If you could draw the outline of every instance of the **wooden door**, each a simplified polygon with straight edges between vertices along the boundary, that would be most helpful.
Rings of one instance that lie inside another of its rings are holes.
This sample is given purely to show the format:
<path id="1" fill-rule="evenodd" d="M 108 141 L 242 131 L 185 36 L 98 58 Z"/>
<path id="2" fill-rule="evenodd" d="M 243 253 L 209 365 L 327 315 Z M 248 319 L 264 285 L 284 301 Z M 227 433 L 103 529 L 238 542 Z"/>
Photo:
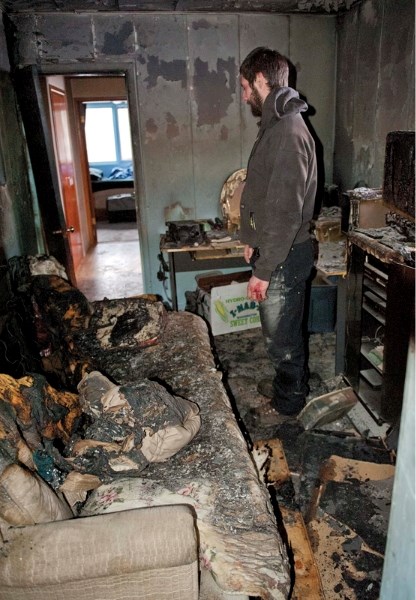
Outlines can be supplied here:
<path id="1" fill-rule="evenodd" d="M 45 108 L 36 66 L 32 65 L 18 70 L 13 75 L 16 93 L 25 131 L 36 191 L 42 222 L 47 252 L 58 260 L 64 267 L 72 284 L 76 284 L 72 255 L 70 249 L 65 218 L 61 198 L 51 132 Z"/>
<path id="2" fill-rule="evenodd" d="M 79 265 L 83 257 L 82 242 L 80 228 L 80 222 L 75 184 L 75 177 L 73 160 L 71 148 L 68 121 L 68 113 L 65 92 L 48 84 L 48 89 L 52 119 L 53 132 L 56 154 L 56 159 L 61 192 L 69 243 L 75 271 Z"/>

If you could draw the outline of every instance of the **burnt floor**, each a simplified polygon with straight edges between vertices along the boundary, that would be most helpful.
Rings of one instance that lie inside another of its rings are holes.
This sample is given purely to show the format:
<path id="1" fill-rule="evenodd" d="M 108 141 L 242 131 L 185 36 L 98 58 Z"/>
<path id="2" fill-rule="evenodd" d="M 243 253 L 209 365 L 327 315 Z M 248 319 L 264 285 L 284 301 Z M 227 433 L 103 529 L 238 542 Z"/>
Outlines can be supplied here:
<path id="1" fill-rule="evenodd" d="M 283 484 L 270 483 L 269 488 L 278 519 L 285 508 L 302 515 L 319 571 L 325 599 L 377 599 L 379 595 L 393 476 L 393 455 L 384 444 L 385 430 L 377 426 L 364 410 L 353 409 L 354 418 L 345 417 L 321 428 L 305 431 L 295 419 L 276 424 L 264 423 L 262 418 L 269 401 L 257 392 L 257 382 L 264 377 L 271 377 L 273 372 L 264 350 L 260 328 L 214 337 L 213 345 L 236 416 L 250 446 L 258 441 L 281 440 L 290 475 Z M 77 273 L 78 286 L 90 300 L 135 296 L 143 291 L 137 229 L 136 223 L 98 223 L 98 245 L 88 253 Z M 346 385 L 341 376 L 335 376 L 335 333 L 311 334 L 309 341 L 309 356 L 311 399 Z M 298 596 L 293 591 L 292 600 L 323 597 L 308 593 Z"/>
<path id="2" fill-rule="evenodd" d="M 241 426 L 250 444 L 275 439 L 281 440 L 291 478 L 282 485 L 268 485 L 278 514 L 279 507 L 301 512 L 320 574 L 326 599 L 379 599 L 394 469 L 392 452 L 386 446 L 383 431 L 371 426 L 371 417 L 353 419 L 346 416 L 319 429 L 305 430 L 296 419 L 273 424 L 263 422 L 262 415 L 266 413 L 270 402 L 256 391 L 259 379 L 272 376 L 273 372 L 265 352 L 260 328 L 213 337 L 219 364 L 224 373 L 224 380 Z M 310 399 L 347 386 L 341 375 L 335 376 L 335 333 L 309 335 Z"/>

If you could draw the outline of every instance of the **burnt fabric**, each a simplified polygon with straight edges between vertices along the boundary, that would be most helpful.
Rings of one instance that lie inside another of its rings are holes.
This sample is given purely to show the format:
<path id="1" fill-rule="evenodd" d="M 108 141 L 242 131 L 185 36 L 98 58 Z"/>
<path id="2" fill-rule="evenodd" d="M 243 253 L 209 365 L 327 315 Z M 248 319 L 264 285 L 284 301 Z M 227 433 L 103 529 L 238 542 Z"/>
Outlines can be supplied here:
<path id="1" fill-rule="evenodd" d="M 13 326 L 13 333 L 4 341 L 8 347 L 12 346 L 15 369 L 10 365 L 9 374 L 18 378 L 30 370 L 44 372 L 55 387 L 74 391 L 84 375 L 93 370 L 105 371 L 116 360 L 126 361 L 134 353 L 147 346 L 157 344 L 164 327 L 166 312 L 162 303 L 154 296 L 144 296 L 135 298 L 111 300 L 106 299 L 90 303 L 81 291 L 71 285 L 63 274 L 63 268 L 51 257 L 16 257 L 8 262 L 14 311 L 18 318 L 10 321 Z M 14 355 L 21 353 L 17 360 Z M 18 340 L 25 340 L 24 344 Z"/>
<path id="2" fill-rule="evenodd" d="M 73 390 L 89 365 L 88 359 L 81 356 L 73 342 L 73 336 L 76 331 L 87 327 L 93 309 L 85 296 L 65 279 L 55 274 L 42 274 L 24 278 L 24 282 L 20 285 L 14 282 L 14 301 L 20 316 L 20 327 L 23 337 L 27 340 L 38 366 L 43 372 L 48 374 L 50 380 L 55 386 Z"/>
<path id="3" fill-rule="evenodd" d="M 157 302 L 143 298 L 131 298 L 111 300 L 106 299 L 92 303 L 93 312 L 86 328 L 74 332 L 74 341 L 80 353 L 89 357 L 95 364 L 105 362 L 105 355 L 109 353 L 110 360 L 114 360 L 115 353 L 134 351 L 156 343 L 163 329 L 166 312 L 161 302 Z"/>
<path id="4" fill-rule="evenodd" d="M 196 404 L 178 396 L 173 396 L 159 383 L 145 379 L 118 387 L 99 372 L 92 372 L 84 377 L 79 386 L 79 395 L 55 390 L 42 375 L 36 374 L 17 380 L 7 375 L 0 375 L 0 452 L 0 472 L 15 463 L 21 463 L 35 471 L 56 490 L 60 489 L 70 472 L 96 476 L 100 481 L 107 482 L 120 475 L 137 475 L 151 463 L 166 461 L 190 441 L 198 433 L 200 426 L 199 408 Z M 92 488 L 97 486 L 94 478 Z"/>
<path id="5" fill-rule="evenodd" d="M 41 371 L 48 374 L 49 379 L 55 386 L 73 390 L 81 378 L 85 368 L 72 343 L 72 333 L 77 329 L 87 326 L 92 310 L 89 302 L 82 292 L 69 283 L 63 267 L 53 257 L 46 255 L 12 257 L 8 262 L 8 273 L 10 282 L 11 298 L 10 302 L 13 312 L 18 318 L 12 321 L 14 338 L 24 341 L 15 352 L 20 354 L 19 360 L 14 359 L 15 367 L 11 364 L 7 372 L 16 377 L 21 377 L 29 371 Z"/>
<path id="6" fill-rule="evenodd" d="M 0 374 L 0 427 L 4 427 L 3 432 L 7 430 L 14 440 L 14 436 L 21 435 L 32 452 L 39 449 L 39 445 L 46 441 L 55 442 L 59 440 L 64 444 L 68 442 L 75 428 L 81 415 L 81 408 L 77 396 L 70 392 L 58 391 L 49 384 L 43 375 L 37 374 L 32 374 L 17 380 L 8 375 Z M 3 442 L 8 437 L 3 435 L 0 442 Z"/>
<path id="7" fill-rule="evenodd" d="M 28 375 L 17 380 L 5 374 L 0 374 L 0 473 L 11 464 L 21 464 L 36 472 L 55 489 L 58 489 L 71 469 L 59 452 L 69 441 L 74 430 L 78 427 L 82 412 L 77 395 L 67 391 L 59 391 L 49 385 L 44 376 L 37 374 Z"/>
<path id="8" fill-rule="evenodd" d="M 92 386 L 88 401 L 91 412 L 83 412 L 83 420 L 77 441 L 86 445 L 90 442 L 83 434 L 104 416 L 119 427 L 120 438 L 110 441 L 91 440 L 98 445 L 112 444 L 121 448 L 120 455 L 127 455 L 134 437 L 121 438 L 124 429 L 134 434 L 140 426 L 143 441 L 155 439 L 158 433 L 168 430 L 168 426 L 151 435 L 144 435 L 143 427 L 150 426 L 153 417 L 154 429 L 164 423 L 162 414 L 149 409 L 148 423 L 137 418 L 135 401 L 127 406 L 116 403 L 113 380 L 124 388 L 131 386 L 132 381 L 163 379 L 171 393 L 196 403 L 200 408 L 203 424 L 195 438 L 166 462 L 150 463 L 138 476 L 114 477 L 112 482 L 99 485 L 96 477 L 71 470 L 60 489 L 67 499 L 67 484 L 71 484 L 72 494 L 81 478 L 83 495 L 94 487 L 82 509 L 72 498 L 70 504 L 83 518 L 39 526 L 38 540 L 24 539 L 29 559 L 42 557 L 42 552 L 33 552 L 39 547 L 49 547 L 46 529 L 51 529 L 50 540 L 61 540 L 47 555 L 48 568 L 15 568 L 23 555 L 15 553 L 15 561 L 7 563 L 7 573 L 22 574 L 21 583 L 12 578 L 7 591 L 1 590 L 0 595 L 15 600 L 17 585 L 33 586 L 20 588 L 20 598 L 26 598 L 28 589 L 38 589 L 36 582 L 29 582 L 25 574 L 34 572 L 55 580 L 58 597 L 64 584 L 57 574 L 65 574 L 68 588 L 75 589 L 72 576 L 79 576 L 78 563 L 69 576 L 65 567 L 72 565 L 86 541 L 92 539 L 91 548 L 100 548 L 103 559 L 98 566 L 108 574 L 108 565 L 119 555 L 120 541 L 126 539 L 126 531 L 134 530 L 134 536 L 124 544 L 129 550 L 125 556 L 134 556 L 138 553 L 131 551 L 131 539 L 136 540 L 143 524 L 130 525 L 136 508 L 164 504 L 189 504 L 197 527 L 201 569 L 210 571 L 221 589 L 230 594 L 243 594 L 268 600 L 281 600 L 288 597 L 290 586 L 289 562 L 277 527 L 266 486 L 259 482 L 258 474 L 232 410 L 212 354 L 208 330 L 203 320 L 189 313 L 170 312 L 159 344 L 134 354 L 127 360 L 110 363 L 112 382 L 106 377 L 91 377 Z M 80 564 L 86 576 L 81 583 L 90 582 L 91 598 L 102 573 L 89 569 L 97 567 L 95 552 L 84 552 Z M 119 529 L 119 518 L 126 518 L 126 529 L 113 545 L 114 535 Z M 153 541 L 152 532 L 140 540 L 139 546 L 148 552 L 148 540 Z M 94 538 L 96 528 L 109 533 L 106 540 Z M 67 538 L 72 530 L 74 545 L 68 550 Z M 191 412 L 185 423 L 196 424 Z M 165 414 L 174 415 L 174 409 L 169 404 Z M 80 543 L 80 535 L 87 526 L 84 542 Z M 158 556 L 171 556 L 171 551 L 162 552 Z M 91 555 L 93 559 L 85 567 L 85 559 Z M 146 385 L 138 389 L 147 391 L 151 386 Z M 18 529 L 19 538 L 27 529 Z M 70 455 L 64 458 L 70 466 Z M 171 572 L 166 572 L 166 577 L 171 580 Z M 160 531 L 167 526 L 162 521 Z M 109 589 L 114 592 L 110 578 Z"/>
<path id="9" fill-rule="evenodd" d="M 7 402 L 1 399 L 0 404 L 0 472 L 2 472 L 8 465 L 19 462 L 28 466 L 33 469 L 34 465 L 32 457 L 32 453 L 25 440 L 23 439 L 16 423 L 16 414 L 12 406 Z"/>
<path id="10" fill-rule="evenodd" d="M 83 330 L 88 324 L 92 312 L 92 308 L 84 295 L 78 289 L 73 287 L 64 279 L 55 275 L 41 275 L 33 277 L 31 295 L 32 310 L 35 316 L 35 335 L 45 372 L 55 376 L 57 381 L 61 380 L 64 387 L 73 389 L 79 379 L 89 366 L 89 361 L 81 355 L 72 341 L 73 336 L 77 330 Z"/>
<path id="11" fill-rule="evenodd" d="M 109 481 L 120 475 L 136 475 L 151 463 L 167 460 L 193 438 L 200 428 L 199 410 L 196 404 L 180 397 L 171 395 L 162 385 L 154 381 L 144 380 L 117 387 L 99 372 L 92 372 L 79 383 L 80 402 L 84 412 L 91 417 L 91 423 L 80 436 L 76 435 L 67 449 L 68 459 L 74 469 L 80 472 L 98 475 L 101 481 Z"/>
<path id="12" fill-rule="evenodd" d="M 67 280 L 68 278 L 62 265 L 52 256 L 44 254 L 34 255 L 14 256 L 8 260 L 9 273 L 12 286 L 15 291 L 24 289 L 30 287 L 33 276 L 38 275 L 57 275 Z"/>

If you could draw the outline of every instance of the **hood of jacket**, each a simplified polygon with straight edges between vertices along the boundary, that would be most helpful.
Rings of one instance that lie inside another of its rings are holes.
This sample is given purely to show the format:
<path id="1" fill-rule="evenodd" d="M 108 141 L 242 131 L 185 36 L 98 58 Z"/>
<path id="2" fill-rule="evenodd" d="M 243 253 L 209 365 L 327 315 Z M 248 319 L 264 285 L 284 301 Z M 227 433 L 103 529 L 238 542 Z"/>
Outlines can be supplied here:
<path id="1" fill-rule="evenodd" d="M 265 126 L 274 118 L 281 119 L 294 114 L 307 111 L 308 105 L 304 101 L 299 98 L 299 93 L 291 87 L 280 87 L 270 92 L 270 93 L 266 98 L 263 105 L 262 110 L 261 126 Z"/>

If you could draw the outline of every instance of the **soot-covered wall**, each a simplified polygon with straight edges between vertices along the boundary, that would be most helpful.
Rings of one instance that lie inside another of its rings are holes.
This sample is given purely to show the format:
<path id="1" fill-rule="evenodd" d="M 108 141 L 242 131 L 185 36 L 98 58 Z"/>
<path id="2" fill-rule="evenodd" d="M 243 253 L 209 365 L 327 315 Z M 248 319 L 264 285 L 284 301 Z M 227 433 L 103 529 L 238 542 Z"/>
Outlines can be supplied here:
<path id="1" fill-rule="evenodd" d="M 165 231 L 165 221 L 171 219 L 213 218 L 220 215 L 219 200 L 222 184 L 233 171 L 245 166 L 256 135 L 257 125 L 248 108 L 241 104 L 238 77 L 239 63 L 257 45 L 268 45 L 287 55 L 297 69 L 297 87 L 313 107 L 311 123 L 323 146 L 326 180 L 331 183 L 334 128 L 336 44 L 335 39 L 335 17 L 303 15 L 255 14 L 174 14 L 116 13 L 66 14 L 12 14 L 16 42 L 13 60 L 15 65 L 37 64 L 41 71 L 54 69 L 58 73 L 63 66 L 108 66 L 109 71 L 133 64 L 136 73 L 138 137 L 134 142 L 140 165 L 139 207 L 142 248 L 146 292 L 164 293 L 157 278 L 159 235 Z M 194 272 L 179 277 L 179 301 L 184 306 L 184 289 L 195 289 Z"/>
<path id="2" fill-rule="evenodd" d="M 364 182 L 370 187 L 383 187 L 384 159 L 388 132 L 403 130 L 414 130 L 415 83 L 414 78 L 414 26 L 415 20 L 413 0 L 367 0 L 339 19 L 338 30 L 338 51 L 335 152 L 334 159 L 334 180 L 344 189 L 351 189 L 356 183 Z"/>

